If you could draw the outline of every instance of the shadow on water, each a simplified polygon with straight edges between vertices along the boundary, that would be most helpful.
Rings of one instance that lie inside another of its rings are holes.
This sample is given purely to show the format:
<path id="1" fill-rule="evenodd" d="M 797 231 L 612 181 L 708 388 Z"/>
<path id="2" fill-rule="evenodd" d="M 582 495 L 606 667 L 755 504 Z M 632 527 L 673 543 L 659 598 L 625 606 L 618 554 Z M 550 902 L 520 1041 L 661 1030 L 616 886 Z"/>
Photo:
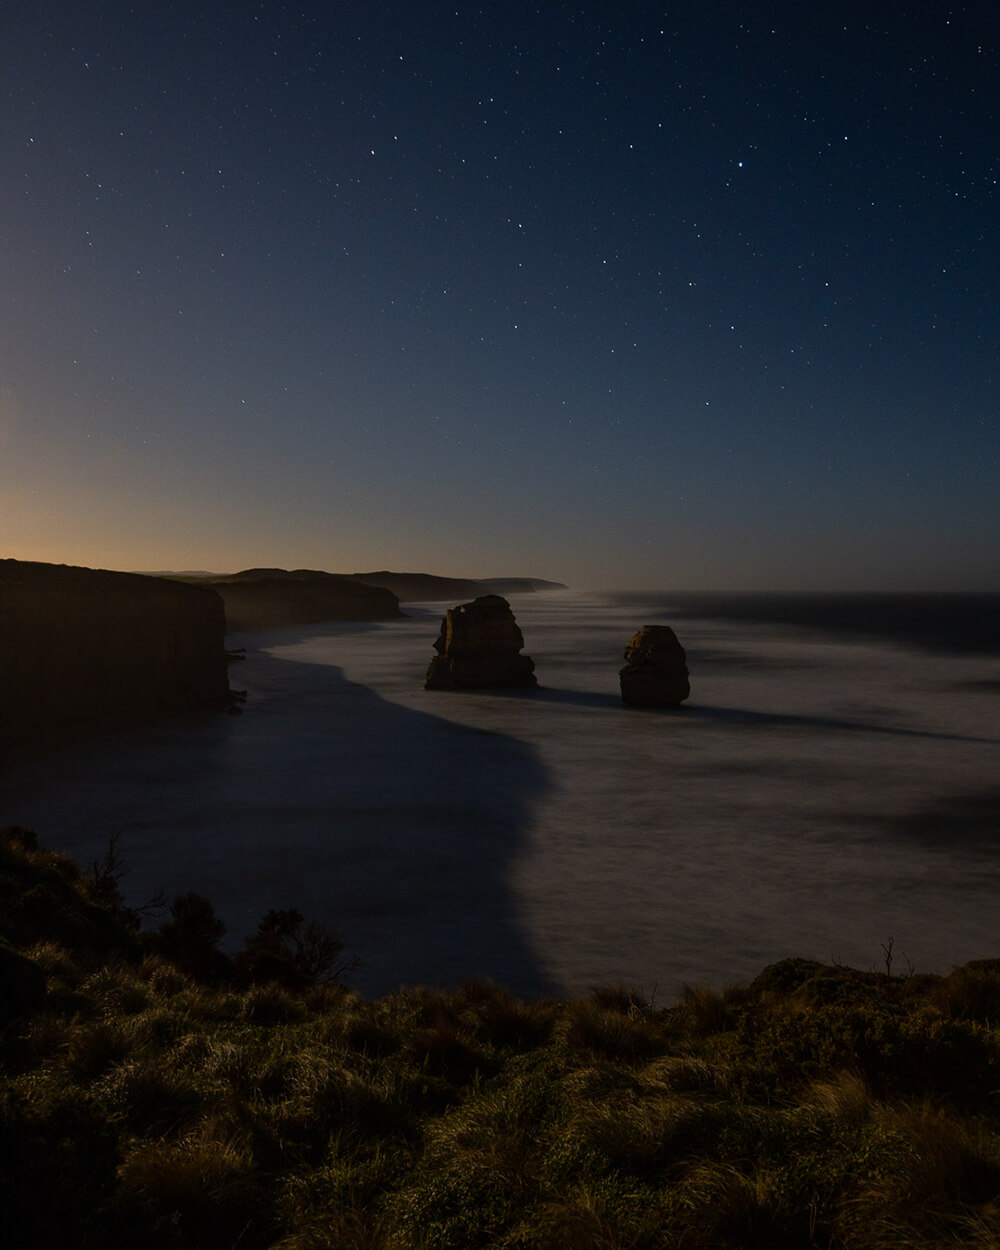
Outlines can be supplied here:
<path id="1" fill-rule="evenodd" d="M 943 593 L 765 594 L 749 592 L 740 594 L 675 594 L 670 597 L 670 610 L 676 619 L 707 617 L 739 622 L 783 624 L 822 630 L 828 633 L 881 639 L 926 650 L 966 654 L 1000 655 L 1000 595 L 994 592 L 972 593 Z M 626 604 L 639 596 L 618 596 Z"/>
<path id="2" fill-rule="evenodd" d="M 161 888 L 170 896 L 192 890 L 210 897 L 236 946 L 270 907 L 291 907 L 336 929 L 363 966 L 352 980 L 365 994 L 379 995 L 405 983 L 455 984 L 470 976 L 491 976 L 526 994 L 555 992 L 519 924 L 508 876 L 525 847 L 534 804 L 551 786 L 535 748 L 510 736 L 467 728 L 437 716 L 388 703 L 369 688 L 347 681 L 339 668 L 251 651 L 233 674 L 233 684 L 249 688 L 244 714 L 203 725 L 162 727 L 148 735 L 119 736 L 47 762 L 5 799 L 4 821 L 32 825 L 42 840 L 88 863 L 105 848 L 109 832 L 122 831 L 121 849 L 131 872 L 125 883 L 135 903 Z"/>
<path id="3" fill-rule="evenodd" d="M 976 792 L 956 794 L 925 809 L 907 814 L 892 823 L 892 833 L 908 841 L 943 849 L 972 849 L 993 851 L 1000 846 L 1000 787 Z"/>
<path id="4" fill-rule="evenodd" d="M 512 687 L 495 689 L 480 693 L 488 693 L 490 697 L 597 708 L 622 710 L 622 702 L 619 694 L 554 688 L 540 685 L 536 688 Z"/>
<path id="5" fill-rule="evenodd" d="M 681 706 L 659 708 L 623 706 L 620 694 L 553 688 L 540 686 L 536 688 L 508 688 L 487 691 L 490 697 L 616 710 L 630 715 L 735 725 L 849 732 L 985 744 L 1000 743 L 998 739 L 937 732 L 831 717 L 812 717 L 685 702 Z"/>
<path id="6" fill-rule="evenodd" d="M 1000 744 L 998 739 L 914 729 L 831 717 L 815 717 L 712 706 L 686 705 L 682 708 L 664 709 L 660 714 L 679 715 L 705 721 L 713 721 L 725 724 L 742 724 L 769 727 L 783 727 L 810 730 L 827 730 L 982 744 Z"/>

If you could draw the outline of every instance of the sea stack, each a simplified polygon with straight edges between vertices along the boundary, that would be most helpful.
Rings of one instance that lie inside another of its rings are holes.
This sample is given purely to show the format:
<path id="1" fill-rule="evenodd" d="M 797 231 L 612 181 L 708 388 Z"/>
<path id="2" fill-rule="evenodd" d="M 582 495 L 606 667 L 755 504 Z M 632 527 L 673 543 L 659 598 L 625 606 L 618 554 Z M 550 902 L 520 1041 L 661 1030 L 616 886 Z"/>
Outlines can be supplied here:
<path id="1" fill-rule="evenodd" d="M 646 625 L 631 637 L 625 650 L 626 665 L 619 672 L 622 700 L 625 705 L 644 707 L 671 707 L 680 705 L 691 694 L 685 652 L 671 627 L 661 625 Z"/>
<path id="2" fill-rule="evenodd" d="M 430 663 L 425 684 L 425 689 L 486 689 L 502 687 L 533 687 L 537 685 L 533 660 L 520 654 L 524 641 L 509 604 L 503 597 L 490 594 L 448 610 L 442 622 L 440 634 L 434 646 L 438 654 Z"/>

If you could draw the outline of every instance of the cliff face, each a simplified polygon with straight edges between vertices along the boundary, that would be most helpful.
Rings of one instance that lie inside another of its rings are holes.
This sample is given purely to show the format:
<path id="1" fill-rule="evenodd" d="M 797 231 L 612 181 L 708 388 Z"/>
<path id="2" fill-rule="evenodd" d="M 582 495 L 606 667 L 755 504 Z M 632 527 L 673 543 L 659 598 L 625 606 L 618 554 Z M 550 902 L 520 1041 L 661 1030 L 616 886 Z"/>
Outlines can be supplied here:
<path id="1" fill-rule="evenodd" d="M 229 700 L 223 603 L 212 590 L 140 575 L 0 559 L 0 755 L 42 736 L 105 718 L 127 717 L 154 718 L 192 710 L 224 707 Z"/>

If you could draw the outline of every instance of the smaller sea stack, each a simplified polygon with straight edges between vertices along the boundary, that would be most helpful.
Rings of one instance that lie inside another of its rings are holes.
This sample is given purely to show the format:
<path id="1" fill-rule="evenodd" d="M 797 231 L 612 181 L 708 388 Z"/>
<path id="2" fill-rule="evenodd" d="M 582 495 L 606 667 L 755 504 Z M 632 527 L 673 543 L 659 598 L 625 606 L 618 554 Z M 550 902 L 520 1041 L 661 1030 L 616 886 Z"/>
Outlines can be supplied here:
<path id="1" fill-rule="evenodd" d="M 490 594 L 448 610 L 443 620 L 439 636 L 434 646 L 438 654 L 430 663 L 425 684 L 425 689 L 486 689 L 511 686 L 532 687 L 537 686 L 533 661 L 520 653 L 525 642 L 506 598 Z"/>
<path id="2" fill-rule="evenodd" d="M 631 637 L 625 650 L 626 665 L 619 672 L 623 704 L 641 707 L 671 707 L 680 705 L 691 693 L 685 652 L 671 627 L 662 625 L 646 625 Z"/>

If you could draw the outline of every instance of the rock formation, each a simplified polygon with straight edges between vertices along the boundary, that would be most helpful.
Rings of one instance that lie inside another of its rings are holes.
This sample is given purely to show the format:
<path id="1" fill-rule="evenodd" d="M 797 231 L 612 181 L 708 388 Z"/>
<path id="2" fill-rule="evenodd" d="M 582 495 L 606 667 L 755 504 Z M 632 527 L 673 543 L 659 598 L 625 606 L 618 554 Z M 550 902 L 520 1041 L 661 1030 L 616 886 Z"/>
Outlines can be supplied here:
<path id="1" fill-rule="evenodd" d="M 109 718 L 147 719 L 194 710 L 229 706 L 231 701 L 224 644 L 225 624 L 222 600 L 211 590 L 143 575 L 0 559 L 0 756 L 36 740 Z"/>
<path id="2" fill-rule="evenodd" d="M 626 665 L 619 672 L 622 700 L 627 705 L 650 707 L 667 707 L 679 705 L 690 695 L 690 687 L 685 652 L 672 629 L 662 625 L 645 626 L 630 638 L 625 651 Z"/>
<path id="3" fill-rule="evenodd" d="M 353 577 L 337 575 L 315 570 L 250 569 L 230 576 L 198 582 L 218 592 L 224 602 L 227 626 L 230 631 L 319 623 L 336 620 L 360 621 L 393 619 L 401 616 L 398 599 L 390 590 L 361 583 Z"/>
<path id="4" fill-rule="evenodd" d="M 426 689 L 466 689 L 517 686 L 535 687 L 536 683 L 533 660 L 520 654 L 524 644 L 522 634 L 506 599 L 496 595 L 487 595 L 448 610 L 442 622 L 440 634 L 434 645 L 438 654 L 430 663 L 425 684 Z"/>

